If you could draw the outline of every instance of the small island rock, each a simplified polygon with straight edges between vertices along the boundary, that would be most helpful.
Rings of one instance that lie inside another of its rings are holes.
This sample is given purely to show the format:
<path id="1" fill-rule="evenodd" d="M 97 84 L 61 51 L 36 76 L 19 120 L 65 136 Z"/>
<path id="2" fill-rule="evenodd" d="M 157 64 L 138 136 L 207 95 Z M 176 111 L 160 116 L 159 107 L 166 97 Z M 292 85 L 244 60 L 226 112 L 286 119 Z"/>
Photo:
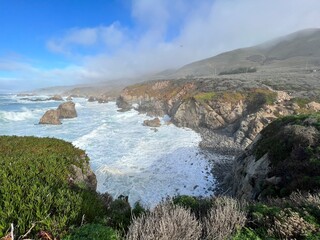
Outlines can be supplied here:
<path id="1" fill-rule="evenodd" d="M 59 118 L 59 111 L 55 110 L 48 110 L 42 117 L 40 120 L 39 124 L 47 124 L 60 125 L 61 123 L 61 122 Z"/>
<path id="2" fill-rule="evenodd" d="M 75 103 L 74 103 L 70 101 L 60 104 L 57 110 L 59 111 L 59 118 L 73 118 L 77 117 L 77 113 L 75 107 Z"/>
<path id="3" fill-rule="evenodd" d="M 64 101 L 62 97 L 59 95 L 55 95 L 47 99 L 48 100 L 60 101 Z"/>
<path id="4" fill-rule="evenodd" d="M 151 120 L 144 120 L 143 124 L 144 126 L 155 127 L 160 127 L 161 125 L 160 120 L 159 118 L 155 118 Z"/>

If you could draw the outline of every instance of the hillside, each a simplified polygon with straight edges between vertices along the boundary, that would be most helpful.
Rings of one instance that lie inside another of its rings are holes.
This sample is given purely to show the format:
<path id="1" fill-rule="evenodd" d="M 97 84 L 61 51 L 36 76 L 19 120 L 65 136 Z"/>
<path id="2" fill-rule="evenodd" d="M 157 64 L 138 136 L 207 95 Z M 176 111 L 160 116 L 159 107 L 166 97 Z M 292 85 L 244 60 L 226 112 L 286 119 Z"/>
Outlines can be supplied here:
<path id="1" fill-rule="evenodd" d="M 264 71 L 284 71 L 293 68 L 312 70 L 320 68 L 320 29 L 306 29 L 267 42 L 256 46 L 238 49 L 220 54 L 216 56 L 189 64 L 184 66 L 173 73 L 168 74 L 167 77 L 173 78 L 177 77 L 194 76 L 213 76 L 227 70 L 235 69 L 241 67 L 256 67 L 259 72 Z"/>

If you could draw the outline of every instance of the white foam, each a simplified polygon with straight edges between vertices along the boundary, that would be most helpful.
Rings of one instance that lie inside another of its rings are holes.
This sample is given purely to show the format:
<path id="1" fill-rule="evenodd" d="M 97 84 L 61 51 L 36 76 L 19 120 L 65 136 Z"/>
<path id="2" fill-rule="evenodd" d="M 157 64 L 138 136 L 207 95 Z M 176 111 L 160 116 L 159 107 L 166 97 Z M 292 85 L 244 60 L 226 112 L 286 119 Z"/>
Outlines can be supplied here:
<path id="1" fill-rule="evenodd" d="M 23 121 L 28 119 L 32 119 L 36 117 L 41 110 L 35 110 L 33 111 L 28 109 L 24 107 L 23 109 L 22 107 L 22 111 L 12 112 L 14 111 L 0 111 L 0 115 L 2 119 L 9 121 Z"/>
<path id="2" fill-rule="evenodd" d="M 173 125 L 162 125 L 156 132 L 142 125 L 143 121 L 150 118 L 133 110 L 123 113 L 117 111 L 117 106 L 112 101 L 106 104 L 90 103 L 83 99 L 76 99 L 76 105 L 78 117 L 71 121 L 63 120 L 63 124 L 58 126 L 46 125 L 36 125 L 44 112 L 54 106 L 50 103 L 38 102 L 34 105 L 21 104 L 28 107 L 33 105 L 35 109 L 24 108 L 19 111 L 5 112 L 0 112 L 1 115 L 5 114 L 7 119 L 12 119 L 0 124 L 0 133 L 6 135 L 24 135 L 47 136 L 64 139 L 85 150 L 90 158 L 90 164 L 97 176 L 98 184 L 98 191 L 111 193 L 115 197 L 122 195 L 127 195 L 131 204 L 140 201 L 145 205 L 151 207 L 158 203 L 163 197 L 182 194 L 207 196 L 211 194 L 214 187 L 214 180 L 209 173 L 210 169 L 209 163 L 199 151 L 198 146 L 201 139 L 198 134 L 188 129 L 177 128 Z M 19 120 L 19 124 L 14 123 Z"/>

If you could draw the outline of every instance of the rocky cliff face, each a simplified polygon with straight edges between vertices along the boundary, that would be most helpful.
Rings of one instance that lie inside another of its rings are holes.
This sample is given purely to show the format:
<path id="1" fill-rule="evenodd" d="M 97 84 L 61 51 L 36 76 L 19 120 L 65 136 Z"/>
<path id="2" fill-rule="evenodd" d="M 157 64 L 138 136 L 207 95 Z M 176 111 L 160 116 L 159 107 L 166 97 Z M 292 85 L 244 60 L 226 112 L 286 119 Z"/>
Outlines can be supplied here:
<path id="1" fill-rule="evenodd" d="M 225 184 L 230 190 L 232 195 L 244 199 L 261 199 L 271 196 L 286 196 L 296 190 L 313 192 L 320 188 L 320 183 L 319 179 L 320 171 L 320 114 L 314 114 L 312 115 L 300 115 L 281 118 L 273 122 L 264 129 L 242 155 L 235 160 L 232 171 L 225 179 Z"/>
<path id="2" fill-rule="evenodd" d="M 295 102 L 290 95 L 283 91 L 275 91 L 265 86 L 254 86 L 254 89 L 249 86 L 233 86 L 231 82 L 225 81 L 225 86 L 218 86 L 209 81 L 204 80 L 192 81 L 172 81 L 167 80 L 159 81 L 149 82 L 128 87 L 123 90 L 117 102 L 118 106 L 127 109 L 131 109 L 134 104 L 137 111 L 153 116 L 162 116 L 166 114 L 170 116 L 172 122 L 178 126 L 191 128 L 201 133 L 203 140 L 201 144 L 203 148 L 213 149 L 224 152 L 228 151 L 231 153 L 243 149 L 248 146 L 262 129 L 275 119 L 280 116 L 296 113 L 302 109 L 307 109 L 304 105 L 301 109 Z M 315 108 L 315 104 L 309 104 L 311 108 Z"/>

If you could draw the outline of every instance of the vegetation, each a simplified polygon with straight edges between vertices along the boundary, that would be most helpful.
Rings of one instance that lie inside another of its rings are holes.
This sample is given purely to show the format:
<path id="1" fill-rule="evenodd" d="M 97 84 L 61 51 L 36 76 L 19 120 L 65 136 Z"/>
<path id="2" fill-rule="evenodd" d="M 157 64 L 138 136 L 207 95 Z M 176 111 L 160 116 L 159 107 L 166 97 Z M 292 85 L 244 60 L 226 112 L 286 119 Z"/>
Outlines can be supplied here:
<path id="1" fill-rule="evenodd" d="M 211 92 L 198 92 L 193 95 L 193 98 L 197 101 L 201 103 L 205 102 L 210 104 L 211 101 L 220 102 L 225 102 L 230 103 L 233 105 L 239 103 L 241 100 L 247 104 L 247 108 L 249 112 L 255 112 L 264 105 L 273 105 L 276 101 L 277 97 L 277 93 L 268 89 L 254 88 L 246 91 L 233 91 Z"/>
<path id="2" fill-rule="evenodd" d="M 221 75 L 229 75 L 233 74 L 248 73 L 252 73 L 257 71 L 258 70 L 254 67 L 240 67 L 238 68 L 226 71 L 223 71 L 218 74 Z"/>
<path id="3" fill-rule="evenodd" d="M 320 138 L 319 134 L 320 128 L 320 114 L 314 114 L 312 115 L 301 115 L 289 116 L 278 119 L 273 122 L 261 132 L 262 137 L 256 145 L 254 149 L 256 159 L 260 158 L 267 153 L 271 163 L 271 169 L 268 176 L 276 176 L 281 178 L 281 182 L 277 185 L 268 185 L 264 186 L 263 196 L 286 196 L 296 190 L 301 190 L 314 192 L 320 189 Z"/>
<path id="4" fill-rule="evenodd" d="M 0 173 L 0 237 L 8 234 L 12 222 L 14 226 L 14 236 L 35 237 L 42 238 L 41 235 L 63 236 L 68 235 L 65 239 L 86 239 L 86 234 L 92 234 L 96 232 L 97 236 L 91 239 L 118 239 L 113 228 L 117 231 L 127 229 L 133 216 L 139 216 L 144 210 L 138 203 L 133 210 L 124 198 L 114 200 L 107 194 L 100 195 L 88 187 L 82 182 L 70 181 L 75 178 L 72 165 L 79 167 L 85 173 L 89 160 L 84 151 L 76 148 L 70 143 L 58 139 L 29 137 L 0 136 L 0 160 L 1 164 Z M 89 223 L 79 229 L 76 229 L 83 223 Z M 108 226 L 105 230 L 103 226 Z"/>
<path id="5" fill-rule="evenodd" d="M 21 137 L 8 137 L 4 136 L 0 138 L 0 159 L 1 163 L 0 174 L 0 236 L 4 235 L 11 222 L 16 226 L 16 234 L 20 235 L 25 233 L 32 228 L 31 234 L 33 234 L 41 229 L 49 229 L 55 234 L 61 234 L 68 230 L 70 226 L 81 222 L 82 216 L 86 217 L 88 221 L 93 219 L 104 213 L 96 193 L 88 188 L 83 184 L 75 185 L 70 185 L 69 179 L 73 176 L 71 165 L 75 165 L 83 169 L 88 162 L 88 159 L 82 150 L 74 148 L 71 144 L 60 140 L 47 138 Z M 91 208 L 95 204 L 95 209 Z"/>
<path id="6" fill-rule="evenodd" d="M 143 239 L 199 239 L 201 235 L 202 230 L 201 226 L 199 222 L 195 217 L 189 210 L 174 204 L 169 201 L 164 203 L 160 204 L 152 211 L 140 217 L 135 219 L 129 229 L 126 239 L 130 240 Z"/>
<path id="7" fill-rule="evenodd" d="M 76 229 L 73 233 L 65 237 L 64 240 L 86 240 L 90 239 L 97 240 L 116 240 L 120 239 L 119 235 L 111 228 L 100 224 L 88 224 Z"/>
<path id="8" fill-rule="evenodd" d="M 72 164 L 86 172 L 88 161 L 84 151 L 74 147 L 69 143 L 57 139 L 28 137 L 0 137 L 0 159 L 1 163 L 0 176 L 0 237 L 8 234 L 12 222 L 15 227 L 15 236 L 26 235 L 20 238 L 49 239 L 42 236 L 59 236 L 65 240 L 82 239 L 195 239 L 308 239 L 320 239 L 320 133 L 320 114 L 289 116 L 276 120 L 261 132 L 262 137 L 252 149 L 257 159 L 268 153 L 271 163 L 270 176 L 279 176 L 282 180 L 279 186 L 269 185 L 264 187 L 263 195 L 271 197 L 267 201 L 244 203 L 230 197 L 200 198 L 189 196 L 177 196 L 162 203 L 147 212 L 138 202 L 132 209 L 126 197 L 113 200 L 109 194 L 98 194 L 83 183 L 76 183 L 69 179 L 75 178 Z M 268 90 L 252 90 L 251 97 L 255 94 L 265 96 L 265 102 L 273 100 Z M 301 189 L 312 193 L 306 194 L 294 191 Z"/>
<path id="9" fill-rule="evenodd" d="M 216 95 L 216 93 L 212 92 L 201 92 L 197 93 L 197 94 L 193 96 L 197 101 L 209 101 L 213 99 Z"/>

